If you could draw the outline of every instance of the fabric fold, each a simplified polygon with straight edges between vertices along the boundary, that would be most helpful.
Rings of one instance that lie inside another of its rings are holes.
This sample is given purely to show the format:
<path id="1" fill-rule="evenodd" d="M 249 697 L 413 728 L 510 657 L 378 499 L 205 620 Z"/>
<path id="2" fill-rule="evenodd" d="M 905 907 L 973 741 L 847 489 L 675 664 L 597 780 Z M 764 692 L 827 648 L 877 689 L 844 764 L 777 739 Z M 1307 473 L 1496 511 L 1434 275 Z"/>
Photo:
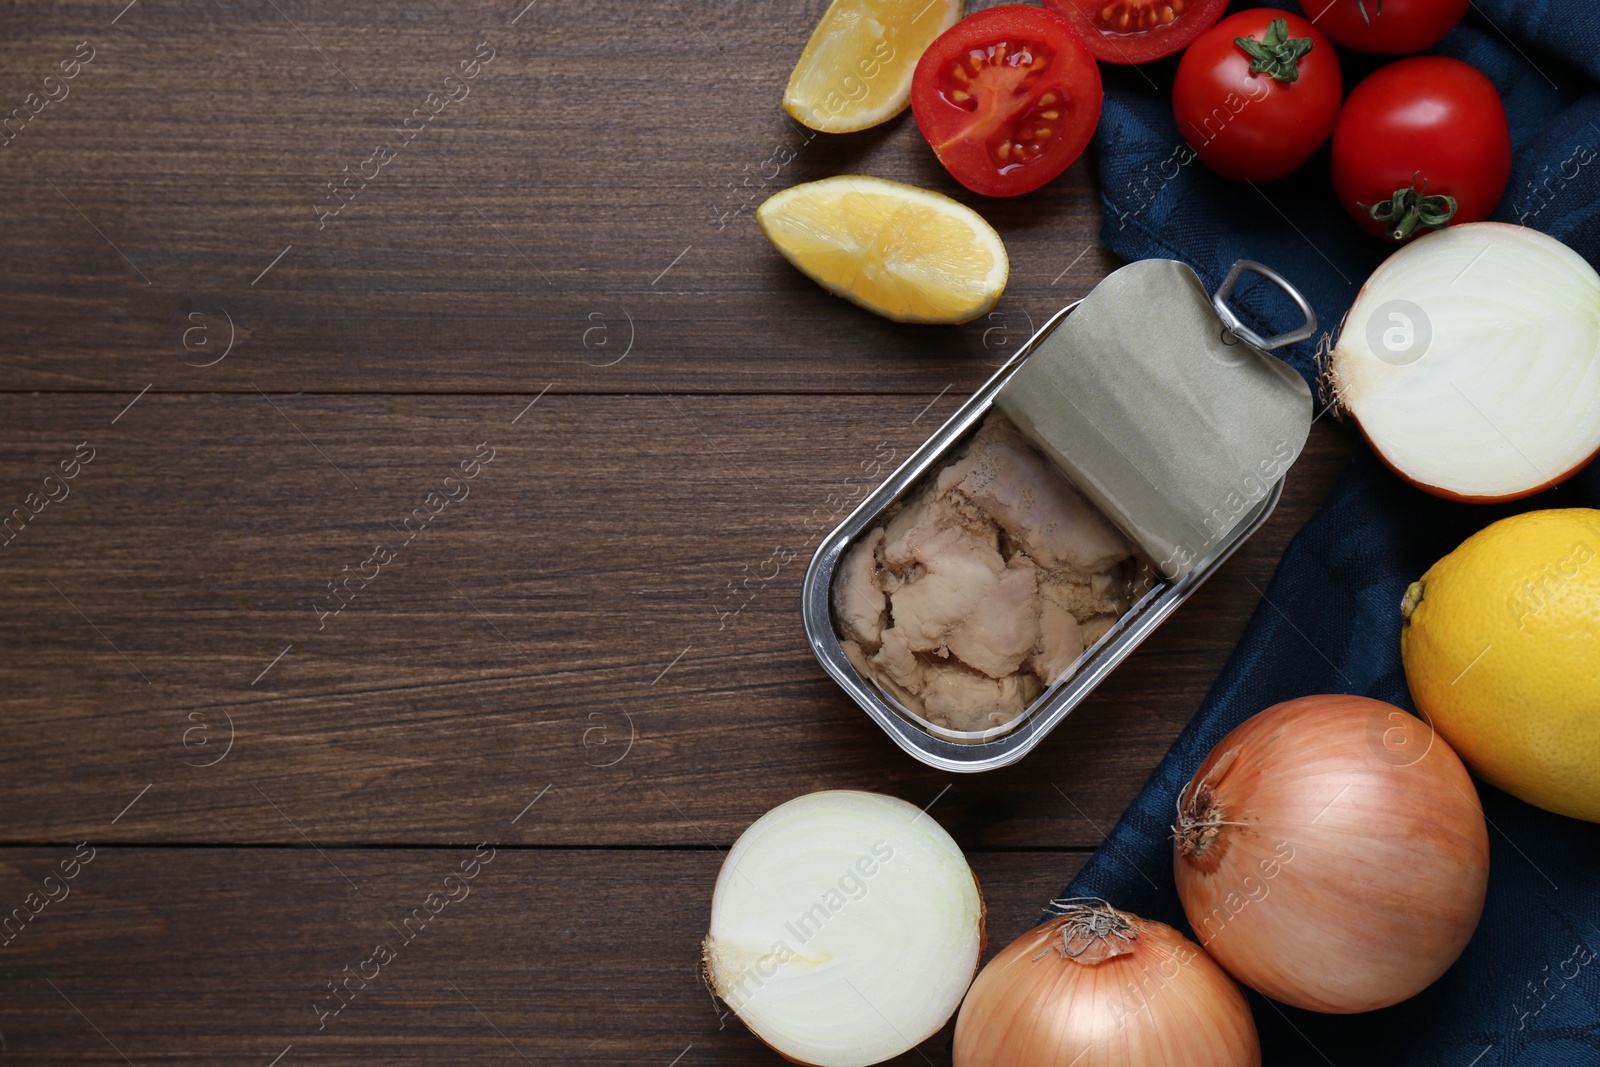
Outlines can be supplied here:
<path id="1" fill-rule="evenodd" d="M 1472 533 L 1509 514 L 1554 507 L 1600 507 L 1600 463 L 1553 491 L 1509 505 L 1487 507 L 1446 502 L 1403 484 L 1358 440 L 1351 461 L 1320 509 L 1294 539 L 1235 651 L 1197 712 L 1121 819 L 1063 895 L 1092 896 L 1190 932 L 1175 893 L 1169 835 L 1176 796 L 1212 747 L 1234 726 L 1274 703 L 1312 693 L 1361 693 L 1413 710 L 1399 654 L 1399 604 L 1406 585 Z M 1600 826 L 1544 812 L 1479 782 L 1491 836 L 1491 875 L 1484 919 L 1461 959 L 1434 986 L 1403 1004 L 1363 1015 L 1329 1016 L 1285 1007 L 1250 994 L 1267 1067 L 1307 1064 L 1431 1067 L 1600 1067 Z M 1179 135 L 1170 111 L 1171 62 L 1135 71 L 1107 71 L 1107 98 L 1095 143 L 1103 200 L 1102 239 L 1127 261 L 1158 256 L 1186 261 L 1214 289 L 1236 258 L 1253 258 L 1279 270 L 1309 296 L 1326 329 L 1338 324 L 1363 281 L 1388 252 L 1346 218 L 1333 198 L 1326 147 L 1294 176 L 1262 187 L 1226 182 L 1207 171 Z M 1514 142 L 1513 176 L 1493 218 L 1545 230 L 1600 265 L 1600 25 L 1577 0 L 1475 0 L 1466 21 L 1432 52 L 1459 57 L 1486 73 L 1505 100 Z M 1269 284 L 1242 286 L 1234 302 L 1246 324 L 1266 334 L 1295 317 L 1293 306 Z M 1276 353 L 1315 385 L 1315 341 Z M 1341 53 L 1347 89 L 1388 59 Z"/>

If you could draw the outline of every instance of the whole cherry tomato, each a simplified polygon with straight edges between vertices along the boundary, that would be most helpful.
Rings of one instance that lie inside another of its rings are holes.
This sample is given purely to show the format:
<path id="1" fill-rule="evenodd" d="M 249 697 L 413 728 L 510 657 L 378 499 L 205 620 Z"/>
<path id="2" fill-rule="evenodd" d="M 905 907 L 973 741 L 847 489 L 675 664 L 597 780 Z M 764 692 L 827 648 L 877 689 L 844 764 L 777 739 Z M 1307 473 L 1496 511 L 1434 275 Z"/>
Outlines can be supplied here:
<path id="1" fill-rule="evenodd" d="M 916 124 L 946 169 L 967 188 L 989 196 L 1011 196 L 1034 190 L 1057 176 L 1084 151 L 1099 121 L 1104 93 L 1096 60 L 1063 18 L 1039 7 L 1014 4 L 985 9 L 958 22 L 926 48 L 914 71 L 911 102 Z"/>
<path id="2" fill-rule="evenodd" d="M 1240 181 L 1265 182 L 1280 179 L 1299 167 L 1324 144 L 1333 130 L 1341 106 L 1342 80 L 1338 58 L 1326 37 L 1306 19 L 1281 10 L 1262 8 L 1242 11 L 1223 20 L 1196 40 L 1182 57 L 1174 81 L 1174 110 L 1179 130 L 1202 161 L 1221 176 Z"/>
<path id="3" fill-rule="evenodd" d="M 1337 44 L 1361 52 L 1395 55 L 1406 55 L 1422 51 L 1439 42 L 1460 22 L 1468 8 L 1470 0 L 1310 0 L 1308 11 L 1322 10 L 1316 17 L 1316 24 Z"/>
<path id="4" fill-rule="evenodd" d="M 1366 230 L 1385 239 L 1404 240 L 1421 231 L 1439 228 L 1447 223 L 1481 221 L 1491 213 L 1505 189 L 1511 168 L 1511 142 L 1504 106 L 1496 89 L 1482 73 L 1460 60 L 1438 56 L 1417 56 L 1391 63 L 1368 76 L 1353 89 L 1338 118 L 1332 140 L 1332 178 L 1341 206 Z"/>
<path id="5" fill-rule="evenodd" d="M 1099 61 L 1115 64 L 1134 64 L 1152 61 L 1180 51 L 1216 22 L 1226 7 L 1228 0 L 1044 0 L 1045 6 L 1065 17 Z"/>

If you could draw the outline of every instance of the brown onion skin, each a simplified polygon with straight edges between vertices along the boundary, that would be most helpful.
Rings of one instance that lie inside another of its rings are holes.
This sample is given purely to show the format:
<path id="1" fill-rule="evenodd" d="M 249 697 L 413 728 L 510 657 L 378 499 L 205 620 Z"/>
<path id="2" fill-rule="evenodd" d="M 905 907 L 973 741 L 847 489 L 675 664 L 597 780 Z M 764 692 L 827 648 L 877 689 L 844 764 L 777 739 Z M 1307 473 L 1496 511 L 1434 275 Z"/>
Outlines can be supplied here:
<path id="1" fill-rule="evenodd" d="M 1129 1067 L 1260 1067 L 1260 1043 L 1242 990 L 1202 950 L 1169 926 L 1120 911 L 1137 933 L 1134 951 L 1089 964 L 1066 958 L 1050 946 L 1062 944 L 1059 917 L 1032 929 L 1000 952 L 982 969 L 960 1008 L 954 1035 L 953 1067 Z"/>
<path id="2" fill-rule="evenodd" d="M 1461 955 L 1481 916 L 1487 885 L 1489 853 L 1487 828 L 1473 783 L 1458 756 L 1428 724 L 1385 702 L 1349 695 L 1307 696 L 1273 706 L 1244 722 L 1217 745 L 1191 781 L 1179 803 L 1194 804 L 1203 784 L 1210 789 L 1221 824 L 1200 852 L 1186 848 L 1182 816 L 1175 835 L 1174 868 L 1180 900 L 1202 947 L 1237 979 L 1278 1001 L 1327 1014 L 1363 1012 L 1399 1003 L 1429 986 Z"/>

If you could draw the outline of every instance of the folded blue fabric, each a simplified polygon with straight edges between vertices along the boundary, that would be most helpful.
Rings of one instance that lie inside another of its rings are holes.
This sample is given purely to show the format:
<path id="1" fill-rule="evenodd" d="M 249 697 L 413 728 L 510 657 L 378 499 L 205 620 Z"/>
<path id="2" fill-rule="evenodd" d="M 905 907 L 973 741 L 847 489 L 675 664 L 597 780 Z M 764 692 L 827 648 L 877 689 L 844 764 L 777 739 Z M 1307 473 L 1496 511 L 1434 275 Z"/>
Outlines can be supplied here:
<path id="1" fill-rule="evenodd" d="M 1356 692 L 1413 709 L 1399 655 L 1399 603 L 1407 584 L 1473 532 L 1508 514 L 1545 507 L 1600 506 L 1600 463 L 1558 489 L 1512 505 L 1489 507 L 1450 503 L 1421 493 L 1391 475 L 1358 440 L 1353 459 L 1322 507 L 1291 544 L 1243 639 L 1195 716 L 1106 840 L 1064 894 L 1102 897 L 1121 908 L 1189 930 L 1174 890 L 1170 830 L 1176 795 L 1214 745 L 1246 718 L 1277 702 L 1312 693 Z M 1600 1067 L 1600 826 L 1544 812 L 1479 783 L 1491 831 L 1491 872 L 1485 916 L 1461 960 L 1429 990 L 1393 1008 L 1352 1016 L 1321 1016 L 1250 995 L 1267 1066 L 1311 1064 L 1430 1067 Z M 1310 297 L 1326 330 L 1337 325 L 1361 284 L 1388 252 L 1346 218 L 1331 194 L 1326 150 L 1284 181 L 1256 187 L 1223 181 L 1191 157 L 1171 117 L 1171 62 L 1136 71 L 1107 69 L 1106 107 L 1095 141 L 1104 202 L 1102 239 L 1125 260 L 1164 256 L 1190 263 L 1213 289 L 1236 258 L 1258 259 L 1283 273 Z M 1579 0 L 1475 0 L 1467 20 L 1433 51 L 1465 60 L 1487 74 L 1505 98 L 1515 151 L 1512 178 L 1493 218 L 1543 229 L 1600 265 L 1600 20 Z M 1247 324 L 1268 335 L 1296 321 L 1293 306 L 1270 284 L 1244 286 L 1234 302 Z M 1387 60 L 1341 52 L 1347 88 Z M 1277 353 L 1314 383 L 1313 342 Z"/>

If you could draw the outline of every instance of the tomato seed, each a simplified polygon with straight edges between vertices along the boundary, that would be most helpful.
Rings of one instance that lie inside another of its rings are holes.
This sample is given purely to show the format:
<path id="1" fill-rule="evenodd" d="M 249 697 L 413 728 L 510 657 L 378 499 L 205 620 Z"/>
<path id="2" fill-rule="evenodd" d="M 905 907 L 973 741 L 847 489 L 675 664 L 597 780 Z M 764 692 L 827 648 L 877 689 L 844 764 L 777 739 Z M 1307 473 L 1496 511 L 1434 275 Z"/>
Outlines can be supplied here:
<path id="1" fill-rule="evenodd" d="M 1186 0 L 1171 0 L 1158 8 L 1152 6 L 1148 0 L 1121 0 L 1107 5 L 1100 10 L 1096 21 L 1102 26 L 1124 32 L 1143 32 L 1154 28 L 1159 25 L 1171 25 L 1186 8 Z"/>

